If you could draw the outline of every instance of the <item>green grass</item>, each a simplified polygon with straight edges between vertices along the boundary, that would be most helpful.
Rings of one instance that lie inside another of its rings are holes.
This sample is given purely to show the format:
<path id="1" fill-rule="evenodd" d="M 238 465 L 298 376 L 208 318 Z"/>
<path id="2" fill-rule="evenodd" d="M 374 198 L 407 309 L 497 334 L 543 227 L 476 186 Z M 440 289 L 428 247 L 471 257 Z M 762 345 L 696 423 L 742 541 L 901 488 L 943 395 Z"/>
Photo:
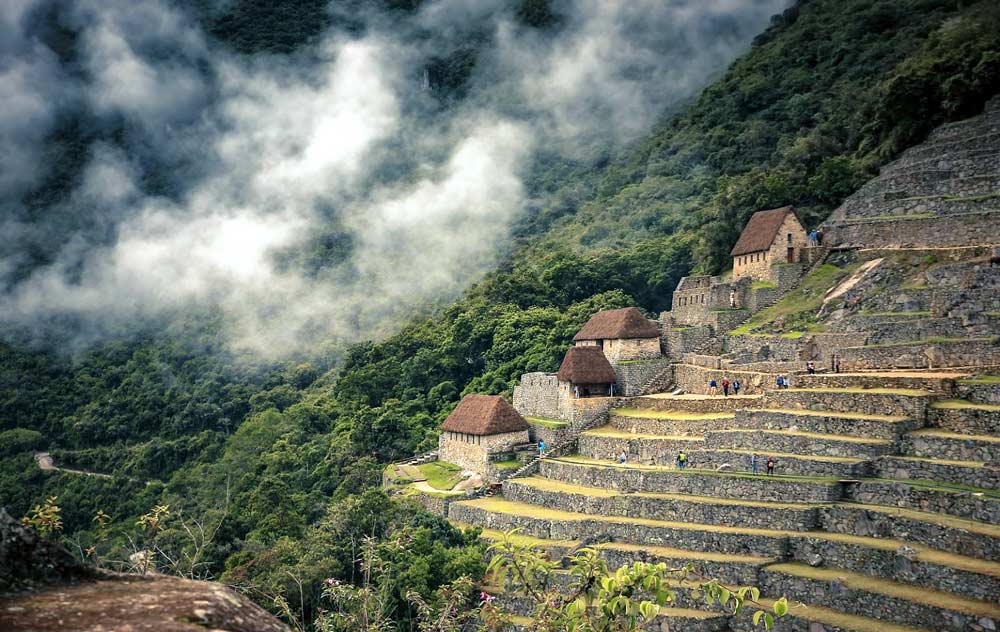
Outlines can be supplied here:
<path id="1" fill-rule="evenodd" d="M 417 466 L 426 478 L 427 484 L 436 489 L 444 491 L 448 491 L 454 488 L 457 483 L 461 480 L 460 474 L 462 467 L 441 461 L 438 461 Z"/>
<path id="2" fill-rule="evenodd" d="M 777 289 L 778 287 L 775 283 L 768 281 L 756 281 L 751 284 L 751 290 L 770 289 Z"/>
<path id="3" fill-rule="evenodd" d="M 904 341 L 874 344 L 861 347 L 856 347 L 865 349 L 872 348 L 885 348 L 920 345 L 937 344 L 944 344 L 968 342 L 989 342 L 991 338 L 960 338 L 938 337 L 932 337 L 921 340 Z"/>
<path id="4" fill-rule="evenodd" d="M 892 395 L 915 396 L 927 396 L 931 394 L 926 391 L 918 389 L 894 388 L 869 388 L 871 389 L 848 387 L 833 387 L 829 388 L 790 388 L 779 392 L 793 392 L 838 393 L 861 394 L 875 394 Z"/>
<path id="5" fill-rule="evenodd" d="M 1000 405 L 988 404 L 979 404 L 960 399 L 951 399 L 949 400 L 940 400 L 933 403 L 931 407 L 937 409 L 965 410 L 1000 411 Z M 990 383 L 994 384 L 1000 384 L 1000 381 Z"/>
<path id="6" fill-rule="evenodd" d="M 638 365 L 643 364 L 663 362 L 665 360 L 662 358 L 649 358 L 643 359 L 630 360 L 619 362 L 620 365 Z"/>
<path id="7" fill-rule="evenodd" d="M 568 426 L 570 422 L 538 417 L 526 417 L 525 419 L 529 424 L 551 429 L 560 429 Z"/>
<path id="8" fill-rule="evenodd" d="M 730 331 L 730 335 L 748 335 L 756 333 L 765 334 L 769 333 L 784 334 L 792 338 L 799 338 L 815 324 L 815 315 L 822 304 L 825 293 L 850 274 L 860 263 L 842 268 L 829 264 L 823 264 L 804 278 L 798 287 L 786 294 L 775 304 L 757 313 L 742 325 Z M 778 320 L 785 323 L 781 329 L 775 328 Z"/>
<path id="9" fill-rule="evenodd" d="M 570 456 L 552 459 L 557 462 L 583 467 L 614 468 L 631 469 L 654 472 L 667 472 L 679 475 L 692 476 L 709 476 L 723 478 L 754 479 L 772 481 L 783 483 L 790 482 L 829 484 L 837 483 L 840 479 L 836 477 L 789 475 L 785 474 L 768 476 L 764 474 L 753 475 L 749 473 L 729 472 L 718 472 L 714 470 L 701 470 L 689 468 L 681 470 L 672 466 L 658 465 L 646 465 L 630 463 L 623 465 L 613 461 L 593 459 L 580 456 Z"/>
<path id="10" fill-rule="evenodd" d="M 649 419 L 656 419 L 686 421 L 703 420 L 730 419 L 734 418 L 735 413 L 702 413 L 671 411 L 658 411 L 630 408 L 620 408 L 612 411 L 612 414 L 627 417 Z"/>
<path id="11" fill-rule="evenodd" d="M 515 459 L 516 460 L 509 460 L 494 462 L 493 464 L 497 469 L 506 471 L 507 470 L 516 470 L 520 468 L 523 464 L 522 462 Z"/>
<path id="12" fill-rule="evenodd" d="M 962 378 L 958 380 L 959 383 L 977 385 L 1000 385 L 1000 376 L 996 375 L 984 375 L 970 378 Z"/>

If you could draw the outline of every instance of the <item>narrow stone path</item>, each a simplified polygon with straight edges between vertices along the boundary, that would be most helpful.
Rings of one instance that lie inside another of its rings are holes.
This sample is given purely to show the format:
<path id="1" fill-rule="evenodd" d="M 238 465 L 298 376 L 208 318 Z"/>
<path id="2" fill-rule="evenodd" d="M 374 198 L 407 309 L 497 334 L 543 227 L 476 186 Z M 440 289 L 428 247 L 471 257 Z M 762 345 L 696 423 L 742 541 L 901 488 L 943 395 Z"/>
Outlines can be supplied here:
<path id="1" fill-rule="evenodd" d="M 91 476 L 103 478 L 113 478 L 108 474 L 68 468 L 57 467 L 54 463 L 52 456 L 47 452 L 36 452 L 33 457 L 41 470 L 60 471 L 74 474 Z"/>

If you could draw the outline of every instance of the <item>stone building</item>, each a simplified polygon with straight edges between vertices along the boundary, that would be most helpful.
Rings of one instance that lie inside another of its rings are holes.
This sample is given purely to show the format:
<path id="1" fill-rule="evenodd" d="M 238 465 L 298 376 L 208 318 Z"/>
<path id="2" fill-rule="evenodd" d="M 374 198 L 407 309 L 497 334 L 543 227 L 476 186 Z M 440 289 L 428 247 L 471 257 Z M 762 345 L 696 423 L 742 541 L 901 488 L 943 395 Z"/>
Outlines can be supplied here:
<path id="1" fill-rule="evenodd" d="M 559 385 L 561 399 L 593 397 L 607 397 L 613 395 L 617 378 L 615 370 L 608 361 L 600 347 L 595 345 L 571 347 L 567 352 L 556 375 Z"/>
<path id="2" fill-rule="evenodd" d="M 788 206 L 777 209 L 757 212 L 750 219 L 731 253 L 733 257 L 733 280 L 746 277 L 758 280 L 770 280 L 772 266 L 781 263 L 796 263 L 800 261 L 803 249 L 809 247 L 808 236 L 797 216 L 794 207 Z"/>
<path id="3" fill-rule="evenodd" d="M 438 459 L 481 473 L 486 477 L 492 472 L 491 455 L 512 451 L 515 446 L 529 442 L 529 424 L 506 400 L 499 396 L 472 394 L 464 398 L 441 426 L 442 433 L 439 439 Z"/>
<path id="4" fill-rule="evenodd" d="M 601 311 L 594 314 L 573 339 L 576 346 L 595 346 L 601 349 L 605 358 L 612 364 L 633 360 L 653 359 L 661 357 L 660 344 L 660 332 L 657 323 L 648 319 L 635 307 Z"/>

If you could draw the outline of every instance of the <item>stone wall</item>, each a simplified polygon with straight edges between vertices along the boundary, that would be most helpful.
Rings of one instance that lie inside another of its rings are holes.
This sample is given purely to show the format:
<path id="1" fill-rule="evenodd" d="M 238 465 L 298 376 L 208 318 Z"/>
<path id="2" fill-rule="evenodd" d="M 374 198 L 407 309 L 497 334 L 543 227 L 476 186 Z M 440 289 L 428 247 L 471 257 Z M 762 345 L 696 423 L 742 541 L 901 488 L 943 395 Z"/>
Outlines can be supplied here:
<path id="1" fill-rule="evenodd" d="M 572 428 L 577 429 L 591 426 L 608 417 L 609 410 L 623 400 L 619 397 L 602 397 L 574 398 L 567 383 L 560 383 L 560 418 L 569 422 Z"/>
<path id="2" fill-rule="evenodd" d="M 730 382 L 738 379 L 741 384 L 740 394 L 761 394 L 764 390 L 773 386 L 773 377 L 761 373 L 742 371 L 736 365 L 721 369 L 715 369 L 692 365 L 679 364 L 674 366 L 674 385 L 686 393 L 705 394 L 710 394 L 709 382 L 714 379 L 720 385 L 723 378 L 728 378 Z"/>
<path id="3" fill-rule="evenodd" d="M 906 436 L 901 446 L 901 453 L 908 455 L 918 456 L 936 459 L 990 463 L 1000 462 L 1000 446 L 995 442 L 978 440 L 973 436 L 938 436 L 919 433 L 914 433 Z"/>
<path id="4" fill-rule="evenodd" d="M 920 427 L 919 422 L 913 420 L 895 421 L 887 421 L 876 418 L 840 417 L 835 411 L 825 415 L 819 411 L 809 411 L 809 414 L 799 414 L 777 410 L 761 409 L 759 410 L 736 410 L 735 419 L 730 423 L 730 428 L 767 430 L 796 429 L 800 431 L 834 435 L 877 438 L 882 439 L 896 439 L 902 434 Z"/>
<path id="5" fill-rule="evenodd" d="M 928 401 L 928 397 L 899 393 L 885 393 L 860 391 L 826 391 L 790 388 L 792 389 L 768 391 L 762 404 L 764 408 L 777 409 L 805 409 L 815 411 L 828 411 L 835 412 L 846 411 L 868 415 L 897 415 L 907 417 L 921 423 L 925 420 Z"/>
<path id="6" fill-rule="evenodd" d="M 801 344 L 799 339 L 788 339 L 775 336 L 723 336 L 725 353 L 741 356 L 741 361 L 749 361 L 771 360 L 788 361 L 800 359 Z"/>
<path id="7" fill-rule="evenodd" d="M 665 379 L 669 382 L 673 381 L 670 361 L 657 354 L 657 359 L 632 361 L 614 364 L 617 377 L 618 392 L 623 396 L 636 396 L 645 394 L 647 385 L 651 385 L 657 378 L 666 373 Z"/>
<path id="8" fill-rule="evenodd" d="M 704 323 L 705 316 L 712 307 L 711 285 L 719 279 L 709 276 L 691 276 L 682 278 L 672 296 L 671 313 L 675 322 L 682 325 L 694 325 Z"/>
<path id="9" fill-rule="evenodd" d="M 976 403 L 998 405 L 1000 405 L 1000 383 L 988 384 L 979 384 L 959 381 L 956 386 L 956 393 L 957 397 Z"/>
<path id="10" fill-rule="evenodd" d="M 613 339 L 603 341 L 602 348 L 605 356 L 610 363 L 614 364 L 629 361 L 637 360 L 654 359 L 662 357 L 659 337 L 654 338 L 628 339 Z"/>
<path id="11" fill-rule="evenodd" d="M 903 507 L 975 520 L 994 525 L 1000 523 L 1000 503 L 997 499 L 982 496 L 959 490 L 947 490 L 926 488 L 901 482 L 889 482 L 866 480 L 848 485 L 846 489 L 846 498 L 851 501 L 866 504 L 893 507 Z"/>
<path id="12" fill-rule="evenodd" d="M 984 239 L 993 239 L 988 243 L 998 243 L 996 228 L 1000 213 L 990 212 L 972 213 L 929 218 L 903 219 L 834 224 L 829 224 L 826 230 L 826 243 L 855 248 L 880 247 L 891 245 L 899 247 L 920 246 L 946 247 L 983 244 Z"/>
<path id="13" fill-rule="evenodd" d="M 665 354 L 668 358 L 675 359 L 680 358 L 683 354 L 702 350 L 714 340 L 714 334 L 709 326 L 693 326 L 677 325 L 673 320 L 671 312 L 664 312 L 660 317 L 663 324 L 663 333 L 660 341 Z"/>
<path id="14" fill-rule="evenodd" d="M 1000 467 L 978 467 L 954 465 L 948 462 L 940 463 L 931 461 L 889 456 L 876 458 L 875 469 L 879 477 L 903 480 L 930 480 L 987 489 L 1000 490 Z"/>
<path id="15" fill-rule="evenodd" d="M 905 344 L 894 344 L 887 346 L 848 347 L 841 350 L 842 368 L 847 369 L 912 368 L 922 369 L 926 368 L 992 366 L 1000 365 L 1000 346 L 994 346 L 987 340 L 970 340 L 972 341 Z"/>
<path id="16" fill-rule="evenodd" d="M 578 485 L 630 492 L 652 492 L 677 493 L 745 500 L 774 500 L 775 496 L 786 502 L 824 502 L 841 498 L 841 489 L 838 483 L 804 482 L 782 478 L 751 477 L 724 474 L 710 475 L 692 471 L 684 472 L 665 469 L 657 470 L 615 467 L 587 467 L 561 461 L 543 460 L 540 469 L 541 476 Z"/>
<path id="17" fill-rule="evenodd" d="M 948 408 L 946 403 L 940 407 L 931 407 L 928 412 L 928 421 L 930 425 L 940 427 L 956 433 L 1000 436 L 1000 408 L 993 409 L 987 408 Z"/>
<path id="18" fill-rule="evenodd" d="M 513 397 L 513 406 L 523 416 L 539 417 L 553 419 L 560 419 L 560 411 L 558 381 L 555 374 L 537 372 L 522 374 L 519 386 L 515 386 Z"/>
<path id="19" fill-rule="evenodd" d="M 474 435 L 444 431 L 439 438 L 438 458 L 442 461 L 455 464 L 467 469 L 487 475 L 493 470 L 490 464 L 490 453 L 509 451 L 513 446 L 529 442 L 529 430 L 491 435 Z"/>

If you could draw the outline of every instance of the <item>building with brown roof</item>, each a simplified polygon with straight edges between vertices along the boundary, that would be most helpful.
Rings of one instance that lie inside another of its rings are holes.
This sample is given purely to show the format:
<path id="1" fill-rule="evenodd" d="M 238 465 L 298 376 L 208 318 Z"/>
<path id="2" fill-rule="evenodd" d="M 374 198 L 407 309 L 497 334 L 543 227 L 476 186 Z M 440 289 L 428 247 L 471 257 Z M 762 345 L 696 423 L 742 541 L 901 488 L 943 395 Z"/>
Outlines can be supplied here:
<path id="1" fill-rule="evenodd" d="M 625 361 L 657 358 L 661 357 L 660 346 L 660 332 L 657 323 L 648 319 L 635 306 L 621 309 L 605 310 L 594 314 L 574 337 L 575 346 L 592 346 L 599 347 L 607 360 L 614 364 Z"/>
<path id="2" fill-rule="evenodd" d="M 769 279 L 771 266 L 780 263 L 795 263 L 800 260 L 803 248 L 808 247 L 808 236 L 797 216 L 793 206 L 786 207 L 754 213 L 747 224 L 731 252 L 733 259 L 733 280 L 746 277 L 760 280 Z"/>
<path id="3" fill-rule="evenodd" d="M 438 455 L 439 460 L 455 464 L 479 473 L 488 479 L 494 478 L 494 469 L 491 464 L 500 455 L 511 451 L 515 446 L 529 443 L 529 424 L 502 396 L 471 394 L 465 397 L 441 425 Z"/>
<path id="4" fill-rule="evenodd" d="M 568 350 L 556 375 L 561 389 L 565 388 L 572 392 L 574 398 L 598 396 L 609 396 L 614 394 L 614 385 L 617 379 L 616 372 L 599 346 L 573 346 Z"/>

